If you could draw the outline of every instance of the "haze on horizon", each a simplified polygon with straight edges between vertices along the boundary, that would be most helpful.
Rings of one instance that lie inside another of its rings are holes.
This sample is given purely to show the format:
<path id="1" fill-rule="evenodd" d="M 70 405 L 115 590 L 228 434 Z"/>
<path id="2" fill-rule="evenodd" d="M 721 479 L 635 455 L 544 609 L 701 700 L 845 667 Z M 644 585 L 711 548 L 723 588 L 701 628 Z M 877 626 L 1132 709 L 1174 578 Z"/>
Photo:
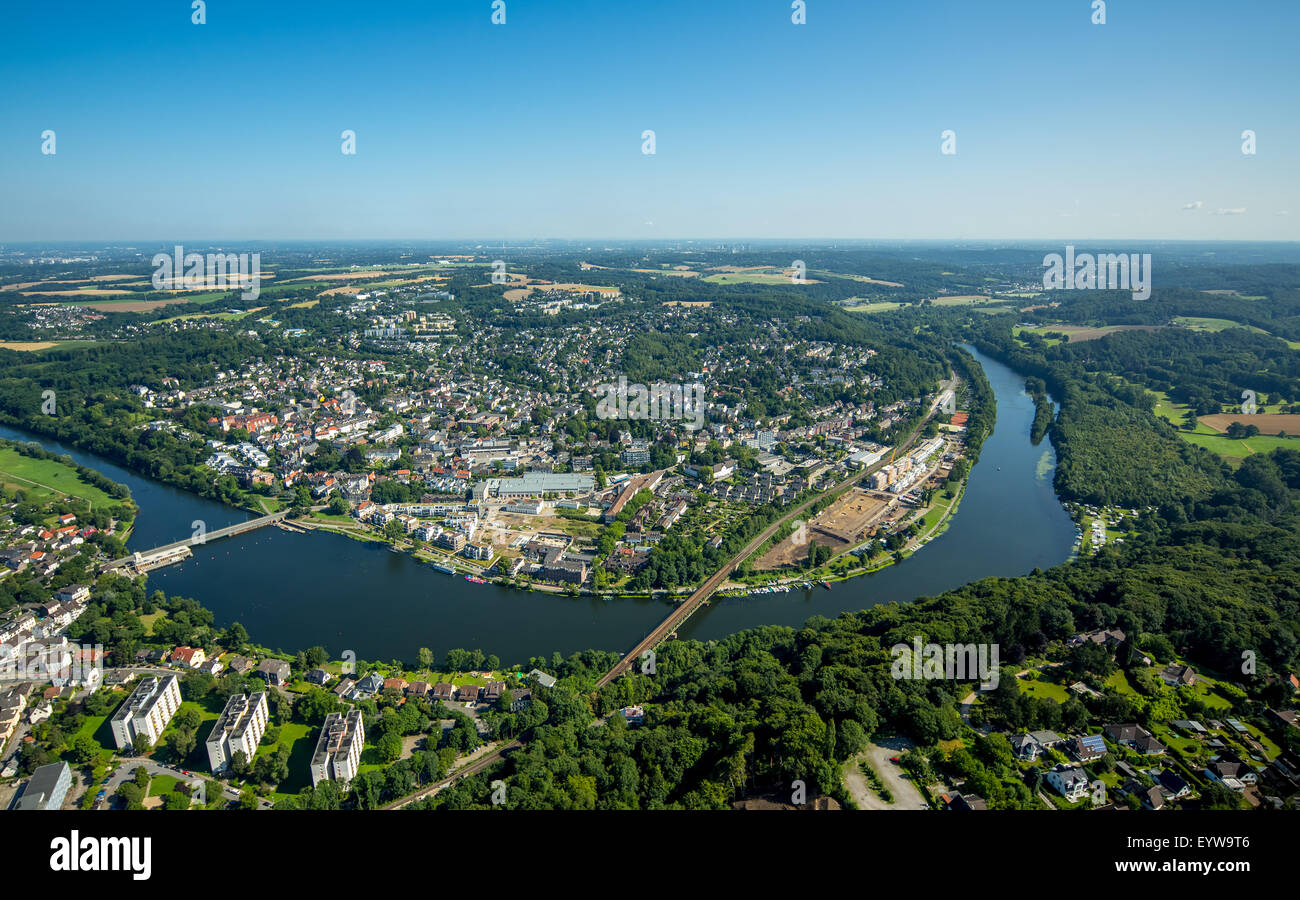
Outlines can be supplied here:
<path id="1" fill-rule="evenodd" d="M 1109 3 L 1106 25 L 1092 25 L 1089 0 L 971 2 L 938 0 L 883 10 L 844 0 L 807 0 L 807 25 L 793 25 L 789 3 L 667 1 L 645 9 L 591 0 L 548 4 L 508 0 L 506 25 L 492 25 L 489 0 L 440 5 L 404 1 L 352 10 L 328 3 L 210 0 L 204 25 L 192 25 L 189 1 L 123 8 L 83 1 L 10 11 L 0 77 L 16 88 L 0 109 L 0 241 L 289 240 L 965 240 L 1193 240 L 1288 241 L 1300 239 L 1300 124 L 1292 91 L 1300 76 L 1292 38 L 1300 29 L 1300 4 L 1281 1 Z M 355 132 L 356 155 L 340 152 L 345 129 Z M 56 132 L 57 153 L 41 153 L 46 130 Z M 956 154 L 940 153 L 946 130 L 955 132 Z M 1246 129 L 1256 134 L 1256 154 L 1241 153 Z M 655 131 L 655 154 L 642 153 L 646 129 Z"/>

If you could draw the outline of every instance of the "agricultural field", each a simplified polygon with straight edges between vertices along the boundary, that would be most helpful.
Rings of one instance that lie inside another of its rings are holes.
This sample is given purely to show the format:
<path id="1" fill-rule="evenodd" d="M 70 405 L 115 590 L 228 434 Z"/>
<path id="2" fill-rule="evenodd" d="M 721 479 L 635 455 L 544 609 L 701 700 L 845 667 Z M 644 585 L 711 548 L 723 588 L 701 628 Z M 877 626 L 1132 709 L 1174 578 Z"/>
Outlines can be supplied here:
<path id="1" fill-rule="evenodd" d="M 1231 463 L 1238 463 L 1247 456 L 1279 448 L 1300 449 L 1300 438 L 1274 436 L 1277 431 L 1285 431 L 1289 435 L 1300 435 L 1300 416 L 1265 412 L 1250 416 L 1239 414 L 1222 414 L 1200 417 L 1194 432 L 1183 428 L 1188 407 L 1171 401 L 1163 392 L 1156 392 L 1155 414 L 1174 425 L 1184 440 L 1212 451 Z M 1219 428 L 1225 429 L 1234 421 L 1257 425 L 1262 433 L 1249 438 L 1237 439 L 1227 437 Z M 1264 433 L 1266 429 L 1274 434 Z"/>
<path id="2" fill-rule="evenodd" d="M 853 297 L 842 301 L 843 308 L 849 312 L 869 314 L 889 312 L 899 309 L 910 304 L 888 301 L 870 301 L 864 298 Z"/>
<path id="3" fill-rule="evenodd" d="M 706 276 L 703 280 L 709 283 L 726 285 L 739 284 L 784 285 L 801 285 L 820 284 L 824 282 L 811 278 L 806 278 L 800 282 L 793 281 L 793 269 L 783 269 L 772 267 L 766 267 L 760 269 L 729 272 L 719 272 Z"/>
<path id="4" fill-rule="evenodd" d="M 926 302 L 941 307 L 972 306 L 979 304 L 986 304 L 1010 301 L 1000 301 L 988 295 L 947 295 L 931 298 L 926 298 Z"/>
<path id="5" fill-rule="evenodd" d="M 1067 325 L 1045 325 L 1034 327 L 1015 327 L 1012 332 L 1017 336 L 1026 332 L 1042 336 L 1050 332 L 1066 334 L 1072 344 L 1098 339 L 1119 331 L 1133 330 L 1156 331 L 1164 326 L 1138 325 L 1091 326 Z M 1049 338 L 1045 340 L 1049 346 L 1060 343 L 1059 339 Z"/>
<path id="6" fill-rule="evenodd" d="M 829 278 L 842 278 L 868 284 L 899 288 L 903 288 L 905 285 L 901 283 L 881 280 L 862 275 L 832 272 L 819 270 L 815 274 Z"/>
<path id="7" fill-rule="evenodd" d="M 1276 435 L 1284 431 L 1287 435 L 1300 435 L 1300 414 L 1255 413 L 1250 415 L 1242 414 L 1219 414 L 1200 417 L 1199 422 L 1216 432 L 1223 433 L 1234 421 L 1245 425 L 1255 425 L 1263 435 Z"/>
<path id="8" fill-rule="evenodd" d="M 21 352 L 36 352 L 53 349 L 66 349 L 94 345 L 97 341 L 87 340 L 71 340 L 67 341 L 40 341 L 36 342 L 16 341 L 0 341 L 0 349 L 6 349 Z"/>

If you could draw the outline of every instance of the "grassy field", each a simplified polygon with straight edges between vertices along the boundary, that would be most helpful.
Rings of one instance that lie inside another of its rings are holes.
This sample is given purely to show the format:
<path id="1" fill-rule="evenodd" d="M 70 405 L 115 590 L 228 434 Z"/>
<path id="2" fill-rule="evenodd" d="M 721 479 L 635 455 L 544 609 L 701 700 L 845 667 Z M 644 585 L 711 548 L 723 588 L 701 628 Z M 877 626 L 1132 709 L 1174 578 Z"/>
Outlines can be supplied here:
<path id="1" fill-rule="evenodd" d="M 949 508 L 957 497 L 949 498 L 945 496 L 942 490 L 937 490 L 932 497 L 932 505 L 921 520 L 922 535 L 927 534 L 944 516 Z"/>
<path id="2" fill-rule="evenodd" d="M 727 285 L 738 284 L 785 285 L 812 284 L 824 283 L 813 278 L 807 278 L 802 282 L 794 282 L 789 271 L 774 270 L 727 273 L 718 273 L 706 276 L 703 280 L 710 283 Z"/>
<path id="3" fill-rule="evenodd" d="M 1217 332 L 1233 328 L 1244 329 L 1258 334 L 1271 335 L 1271 333 L 1258 327 L 1245 324 L 1229 319 L 1206 317 L 1175 317 L 1172 321 L 1176 324 L 1195 331 L 1212 332 Z M 1283 339 L 1286 344 L 1293 349 L 1300 349 L 1300 342 L 1292 341 Z M 1243 297 L 1242 299 L 1264 299 Z"/>
<path id="4" fill-rule="evenodd" d="M 1156 392 L 1157 402 L 1154 412 L 1178 428 L 1180 436 L 1188 442 L 1212 451 L 1231 463 L 1238 463 L 1245 458 L 1256 453 L 1267 452 L 1277 448 L 1300 449 L 1300 440 L 1295 437 L 1282 438 L 1263 434 L 1244 439 L 1232 439 L 1212 429 L 1202 421 L 1198 421 L 1195 431 L 1187 431 L 1182 427 L 1188 407 L 1170 400 L 1163 392 Z M 1261 412 L 1265 412 L 1267 408 L 1261 408 Z"/>
<path id="5" fill-rule="evenodd" d="M 905 286 L 901 283 L 881 280 L 858 274 L 838 273 L 819 270 L 813 274 L 830 278 L 838 278 L 856 281 L 863 283 L 900 288 Z"/>
<path id="6" fill-rule="evenodd" d="M 38 459 L 24 456 L 11 447 L 0 446 L 0 482 L 26 491 L 31 499 L 43 502 L 68 496 L 72 496 L 87 500 L 94 506 L 104 506 L 120 502 L 98 488 L 84 482 L 77 474 L 75 469 L 54 460 Z"/>
<path id="7" fill-rule="evenodd" d="M 165 610 L 157 610 L 156 612 L 139 617 L 146 630 L 146 635 L 152 635 L 155 623 L 166 616 Z"/>
<path id="8" fill-rule="evenodd" d="M 280 726 L 279 743 L 290 746 L 289 778 L 278 786 L 271 799 L 275 800 L 297 793 L 311 784 L 310 764 L 319 730 L 303 723 L 291 722 Z M 263 745 L 258 748 L 256 756 L 260 757 L 273 753 L 277 745 Z"/>
<path id="9" fill-rule="evenodd" d="M 845 311 L 870 314 L 893 311 L 908 305 L 900 302 L 882 301 L 874 302 L 868 301 L 863 298 L 850 298 L 842 302 Z"/>
<path id="10" fill-rule="evenodd" d="M 1005 302 L 1010 301 L 1000 301 L 988 295 L 951 295 L 931 298 L 927 298 L 927 302 L 940 307 L 972 306 L 978 304 Z"/>
<path id="11" fill-rule="evenodd" d="M 1041 679 L 1033 680 L 1023 677 L 1019 682 L 1022 693 L 1041 699 L 1049 699 L 1054 700 L 1059 704 L 1064 704 L 1069 698 L 1068 690 L 1063 686 L 1054 682 Z"/>
<path id="12" fill-rule="evenodd" d="M 1300 441 L 1295 438 L 1281 438 L 1274 436 L 1261 435 L 1245 439 L 1234 439 L 1221 435 L 1181 432 L 1183 438 L 1192 443 L 1210 450 L 1230 461 L 1239 461 L 1255 453 L 1268 452 L 1277 448 L 1300 449 Z"/>
<path id="13" fill-rule="evenodd" d="M 165 775 L 156 775 L 151 778 L 148 790 L 147 796 L 154 797 L 161 797 L 173 791 L 176 786 L 181 780 L 173 776 Z"/>
<path id="14" fill-rule="evenodd" d="M 1120 669 L 1116 669 L 1104 682 L 1105 686 L 1114 689 L 1119 693 L 1133 697 L 1139 696 L 1138 692 L 1131 686 L 1124 671 Z"/>
<path id="15" fill-rule="evenodd" d="M 1260 334 L 1268 334 L 1268 332 L 1255 326 L 1245 325 L 1229 319 L 1204 317 L 1175 317 L 1172 321 L 1176 324 L 1196 331 L 1217 332 L 1233 328 L 1242 328 Z"/>

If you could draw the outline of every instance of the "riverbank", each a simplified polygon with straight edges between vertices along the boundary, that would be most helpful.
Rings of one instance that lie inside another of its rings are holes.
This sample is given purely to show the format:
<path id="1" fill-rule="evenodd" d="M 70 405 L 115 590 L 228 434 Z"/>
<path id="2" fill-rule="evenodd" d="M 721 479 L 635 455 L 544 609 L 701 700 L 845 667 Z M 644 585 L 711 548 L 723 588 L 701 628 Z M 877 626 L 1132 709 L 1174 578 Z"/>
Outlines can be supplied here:
<path id="1" fill-rule="evenodd" d="M 420 646 L 442 653 L 454 648 L 479 648 L 513 661 L 593 649 L 623 651 L 655 627 L 685 594 L 574 594 L 571 587 L 548 591 L 515 582 L 476 584 L 432 570 L 431 565 L 375 541 L 323 529 L 299 534 L 270 527 L 199 547 L 193 559 L 149 574 L 149 588 L 193 599 L 212 612 L 218 627 L 240 622 L 259 644 L 295 651 L 321 645 L 335 657 L 347 649 L 366 659 L 414 658 Z M 997 427 L 986 440 L 958 498 L 961 515 L 949 513 L 925 546 L 924 565 L 890 565 L 832 585 L 780 593 L 714 598 L 678 630 L 681 638 L 714 639 L 760 625 L 800 626 L 811 616 L 832 616 L 882 603 L 911 601 L 990 576 L 1013 576 L 1065 562 L 1074 543 L 1075 527 L 1051 490 L 1051 455 L 1046 479 L 1039 477 L 1040 461 L 1051 445 L 1033 448 L 1028 439 L 1034 409 L 1022 379 L 1002 364 L 977 352 L 973 357 L 986 372 L 997 402 Z M 197 519 L 211 530 L 248 519 L 249 514 L 144 477 L 107 460 L 1 427 L 0 437 L 39 442 L 128 486 L 139 509 L 129 549 L 148 549 L 189 536 Z M 811 581 L 808 573 L 791 573 L 796 581 Z"/>

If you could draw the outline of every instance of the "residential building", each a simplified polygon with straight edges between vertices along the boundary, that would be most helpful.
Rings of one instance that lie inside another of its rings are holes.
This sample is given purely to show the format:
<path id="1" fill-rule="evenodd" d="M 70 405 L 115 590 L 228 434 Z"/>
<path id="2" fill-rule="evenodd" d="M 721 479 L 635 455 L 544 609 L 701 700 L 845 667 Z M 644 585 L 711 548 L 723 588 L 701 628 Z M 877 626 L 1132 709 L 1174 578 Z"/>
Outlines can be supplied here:
<path id="1" fill-rule="evenodd" d="M 1046 749 L 1058 746 L 1063 742 L 1063 738 L 1053 732 L 1047 731 L 1037 731 L 1016 735 L 1011 742 L 1013 750 L 1019 759 L 1031 761 L 1037 758 Z"/>
<path id="2" fill-rule="evenodd" d="M 538 669 L 532 669 L 528 674 L 530 678 L 535 678 L 543 687 L 550 688 L 554 687 L 556 683 L 556 678 Z"/>
<path id="3" fill-rule="evenodd" d="M 530 705 L 532 699 L 530 690 L 520 688 L 510 690 L 511 703 L 510 712 L 516 713 Z"/>
<path id="4" fill-rule="evenodd" d="M 1061 764 L 1046 773 L 1046 779 L 1048 783 L 1070 802 L 1076 802 L 1088 794 L 1088 777 L 1081 766 Z"/>
<path id="5" fill-rule="evenodd" d="M 1155 737 L 1144 728 L 1134 723 L 1106 725 L 1105 734 L 1114 742 L 1130 748 L 1140 753 L 1148 755 L 1160 755 L 1165 753 L 1166 749 Z"/>
<path id="6" fill-rule="evenodd" d="M 291 667 L 287 661 L 275 659 L 265 659 L 257 668 L 258 673 L 271 686 L 282 686 L 289 681 Z"/>
<path id="7" fill-rule="evenodd" d="M 175 674 L 159 677 L 144 678 L 130 696 L 114 714 L 110 720 L 111 730 L 118 748 L 123 750 L 133 747 L 136 735 L 143 735 L 151 746 L 156 743 L 181 703 L 179 680 Z"/>
<path id="8" fill-rule="evenodd" d="M 39 767 L 35 770 L 22 795 L 14 808 L 18 810 L 60 810 L 72 781 L 71 769 L 65 761 Z"/>
<path id="9" fill-rule="evenodd" d="M 1079 737 L 1070 742 L 1070 749 L 1073 756 L 1081 762 L 1090 762 L 1101 758 L 1106 752 L 1103 736 L 1099 734 Z"/>
<path id="10" fill-rule="evenodd" d="M 243 752 L 246 760 L 252 761 L 267 726 L 268 712 L 266 693 L 258 691 L 250 695 L 231 695 L 209 734 L 206 744 L 211 769 L 214 774 L 221 774 L 231 765 L 237 752 Z"/>
<path id="11" fill-rule="evenodd" d="M 353 709 L 344 714 L 340 712 L 331 713 L 327 716 L 311 762 L 311 774 L 313 787 L 325 780 L 335 780 L 346 786 L 356 774 L 359 767 L 364 739 L 364 731 L 361 710 Z"/>
<path id="12" fill-rule="evenodd" d="M 197 668 L 205 662 L 207 658 L 205 651 L 201 648 L 197 648 L 186 646 L 182 646 L 174 649 L 171 656 L 171 661 L 179 667 L 192 668 Z"/>
<path id="13" fill-rule="evenodd" d="M 1167 666 L 1161 671 L 1160 676 L 1165 683 L 1172 687 L 1195 684 L 1197 680 L 1196 672 L 1189 666 L 1172 664 Z"/>

